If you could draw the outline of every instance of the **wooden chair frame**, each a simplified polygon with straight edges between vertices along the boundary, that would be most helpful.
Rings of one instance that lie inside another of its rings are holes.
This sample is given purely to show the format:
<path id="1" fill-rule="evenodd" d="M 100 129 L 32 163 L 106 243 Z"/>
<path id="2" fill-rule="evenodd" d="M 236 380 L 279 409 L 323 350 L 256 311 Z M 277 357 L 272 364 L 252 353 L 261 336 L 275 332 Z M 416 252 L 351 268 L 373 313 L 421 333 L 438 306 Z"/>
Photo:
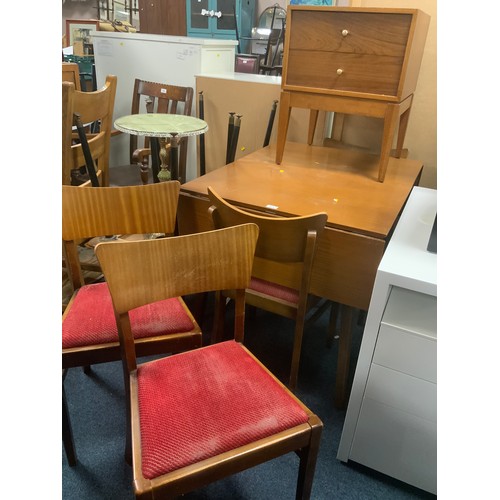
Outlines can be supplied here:
<path id="1" fill-rule="evenodd" d="M 71 170 L 79 168 L 86 164 L 83 150 L 80 144 L 75 144 L 74 140 L 77 136 L 72 129 L 73 123 L 73 114 L 78 113 L 83 124 L 99 123 L 99 132 L 87 134 L 90 151 L 102 186 L 109 186 L 109 165 L 110 143 L 117 78 L 113 75 L 108 75 L 104 86 L 99 90 L 92 92 L 85 92 L 76 90 L 75 85 L 70 82 L 62 82 L 62 185 L 71 185 Z"/>
<path id="2" fill-rule="evenodd" d="M 121 246 L 103 242 L 97 245 L 96 250 L 111 291 L 123 350 L 123 362 L 125 374 L 130 378 L 128 401 L 132 447 L 133 481 L 136 499 L 171 498 L 194 490 L 227 476 L 293 451 L 297 453 L 300 459 L 296 499 L 306 499 L 310 496 L 322 429 L 322 421 L 307 408 L 254 357 L 245 348 L 241 346 L 279 385 L 283 390 L 301 406 L 308 416 L 307 422 L 268 437 L 152 479 L 145 479 L 142 472 L 141 436 L 138 397 L 138 370 L 131 332 L 128 311 L 153 300 L 170 296 L 217 291 L 217 301 L 221 298 L 219 291 L 226 289 L 235 289 L 235 316 L 234 321 L 235 341 L 242 344 L 244 335 L 245 289 L 249 283 L 258 228 L 255 224 L 245 224 L 240 226 L 160 240 L 140 241 Z M 143 294 L 135 294 L 129 283 L 134 283 L 136 287 L 148 291 Z M 164 255 L 177 255 L 176 259 L 167 259 Z"/>
<path id="3" fill-rule="evenodd" d="M 208 186 L 208 195 L 212 205 L 209 209 L 214 225 L 217 228 L 252 222 L 258 225 L 260 229 L 252 274 L 253 277 L 299 291 L 299 298 L 297 303 L 275 297 L 249 288 L 246 292 L 246 300 L 247 304 L 293 319 L 295 323 L 294 340 L 289 383 L 289 387 L 294 390 L 297 383 L 304 326 L 307 313 L 312 266 L 315 253 L 317 236 L 323 231 L 328 218 L 325 212 L 299 217 L 268 217 L 244 211 L 228 203 Z M 215 332 L 213 341 L 220 340 L 221 331 Z M 221 310 L 217 314 L 223 314 L 224 303 L 221 301 Z"/>
<path id="4" fill-rule="evenodd" d="M 103 235 L 159 233 L 169 236 L 175 232 L 176 216 L 180 185 L 177 180 L 145 186 L 111 187 L 62 186 L 62 230 L 64 255 L 68 273 L 74 292 L 62 316 L 63 323 L 68 316 L 79 292 L 85 284 L 78 253 L 78 243 L 83 239 Z M 185 302 L 179 296 L 179 301 L 193 326 L 190 331 L 162 334 L 136 339 L 135 348 L 139 357 L 152 355 L 186 351 L 203 345 L 201 329 Z M 114 342 L 92 344 L 62 349 L 62 362 L 63 374 L 71 367 L 84 367 L 87 373 L 89 365 L 120 360 L 122 356 L 119 339 Z M 63 387 L 63 440 L 70 465 L 76 464 L 76 458 L 68 412 L 65 400 Z M 119 239 L 115 245 L 125 245 L 130 243 Z"/>

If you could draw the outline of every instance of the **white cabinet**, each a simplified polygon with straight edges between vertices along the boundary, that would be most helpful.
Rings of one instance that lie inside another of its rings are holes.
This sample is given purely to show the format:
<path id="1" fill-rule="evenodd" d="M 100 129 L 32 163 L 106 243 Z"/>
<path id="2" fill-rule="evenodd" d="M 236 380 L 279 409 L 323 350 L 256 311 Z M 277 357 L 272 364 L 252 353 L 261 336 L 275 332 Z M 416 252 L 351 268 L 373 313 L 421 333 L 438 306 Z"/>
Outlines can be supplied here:
<path id="1" fill-rule="evenodd" d="M 436 254 L 426 251 L 436 212 L 436 190 L 415 187 L 411 194 L 379 267 L 368 313 L 347 412 L 337 457 L 342 461 L 352 460 L 430 492 L 436 493 L 437 445 L 437 312 Z"/>

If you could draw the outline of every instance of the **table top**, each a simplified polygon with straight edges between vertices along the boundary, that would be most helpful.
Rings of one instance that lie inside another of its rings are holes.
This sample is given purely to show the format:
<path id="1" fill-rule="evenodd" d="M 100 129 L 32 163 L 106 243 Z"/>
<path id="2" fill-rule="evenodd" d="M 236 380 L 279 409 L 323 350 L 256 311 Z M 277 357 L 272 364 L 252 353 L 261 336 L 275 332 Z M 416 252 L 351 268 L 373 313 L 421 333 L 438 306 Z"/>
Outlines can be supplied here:
<path id="1" fill-rule="evenodd" d="M 169 137 L 176 136 L 181 137 L 190 136 L 194 136 L 205 133 L 208 129 L 208 125 L 205 121 L 195 117 L 183 115 L 162 113 L 141 113 L 121 117 L 114 121 L 114 125 L 117 130 L 134 135 L 154 137 Z"/>
<path id="2" fill-rule="evenodd" d="M 385 181 L 381 183 L 377 181 L 378 173 L 378 156 L 350 150 L 287 142 L 281 166 L 275 163 L 275 144 L 259 150 L 182 185 L 181 193 L 207 196 L 207 185 L 211 187 L 227 200 L 240 206 L 283 216 L 303 215 L 324 211 L 328 214 L 327 226 L 378 238 L 386 239 L 392 228 L 423 168 L 422 161 L 390 158 Z"/>

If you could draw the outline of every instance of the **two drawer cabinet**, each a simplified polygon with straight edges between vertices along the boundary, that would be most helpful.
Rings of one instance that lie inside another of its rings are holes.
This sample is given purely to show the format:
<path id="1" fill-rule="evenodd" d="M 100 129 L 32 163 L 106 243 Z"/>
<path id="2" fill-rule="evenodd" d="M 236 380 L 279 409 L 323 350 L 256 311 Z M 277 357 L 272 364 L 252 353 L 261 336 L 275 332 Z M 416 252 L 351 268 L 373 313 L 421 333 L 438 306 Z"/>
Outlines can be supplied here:
<path id="1" fill-rule="evenodd" d="M 287 128 L 287 117 L 292 106 L 312 109 L 308 143 L 312 143 L 318 109 L 347 114 L 357 114 L 384 119 L 384 135 L 382 139 L 378 180 L 383 182 L 398 118 L 399 128 L 396 154 L 401 155 L 413 95 L 416 86 L 430 18 L 422 11 L 414 9 L 353 8 L 290 6 L 288 10 L 282 79 L 282 99 L 278 128 L 277 163 L 281 163 Z"/>
<path id="2" fill-rule="evenodd" d="M 371 299 L 337 457 L 344 461 L 352 460 L 412 485 L 435 494 L 437 489 L 437 303 L 436 254 L 426 251 L 436 212 L 436 192 L 429 189 L 414 187 L 379 266 Z"/>

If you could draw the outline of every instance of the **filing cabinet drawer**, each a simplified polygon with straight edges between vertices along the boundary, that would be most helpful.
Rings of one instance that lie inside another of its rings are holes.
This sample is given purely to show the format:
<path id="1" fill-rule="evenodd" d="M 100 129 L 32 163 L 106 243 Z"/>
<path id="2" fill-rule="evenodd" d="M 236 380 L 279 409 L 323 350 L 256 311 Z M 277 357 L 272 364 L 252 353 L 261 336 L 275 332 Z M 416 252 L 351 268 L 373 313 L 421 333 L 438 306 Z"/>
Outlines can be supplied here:
<path id="1" fill-rule="evenodd" d="M 381 324 L 373 359 L 374 363 L 390 368 L 433 383 L 437 383 L 437 349 L 436 340 L 430 337 L 399 329 L 389 325 Z"/>
<path id="2" fill-rule="evenodd" d="M 417 416 L 433 422 L 437 422 L 437 385 L 433 383 L 413 377 L 409 375 L 377 365 L 372 363 L 369 375 L 364 397 L 375 400 L 382 404 L 386 405 Z"/>
<path id="3" fill-rule="evenodd" d="M 437 489 L 437 451 L 436 447 L 437 437 L 437 427 L 436 423 L 368 398 L 364 398 L 349 458 L 383 473 L 435 494 Z"/>

